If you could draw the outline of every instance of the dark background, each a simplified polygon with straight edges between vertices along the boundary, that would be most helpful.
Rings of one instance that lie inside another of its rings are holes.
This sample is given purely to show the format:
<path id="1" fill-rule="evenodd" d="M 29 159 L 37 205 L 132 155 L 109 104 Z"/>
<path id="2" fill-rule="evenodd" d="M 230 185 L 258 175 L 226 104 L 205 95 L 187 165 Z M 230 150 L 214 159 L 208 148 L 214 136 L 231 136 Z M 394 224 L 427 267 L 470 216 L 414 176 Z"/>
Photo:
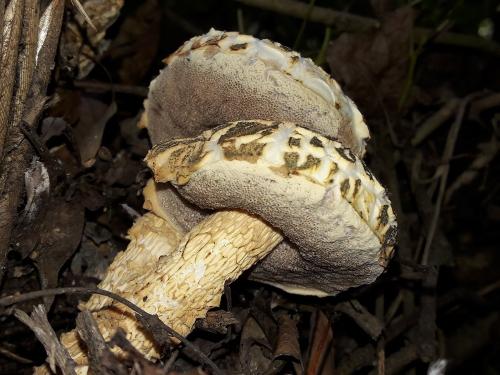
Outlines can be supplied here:
<path id="1" fill-rule="evenodd" d="M 500 4 L 495 1 L 285 1 L 277 11 L 232 1 L 171 1 L 149 0 L 126 2 L 117 21 L 106 31 L 110 44 L 87 77 L 78 78 L 78 69 L 61 50 L 49 91 L 59 100 L 47 110 L 37 132 L 65 170 L 65 203 L 60 205 L 54 219 L 68 223 L 67 242 L 75 245 L 58 248 L 47 246 L 44 268 L 33 257 L 11 250 L 6 275 L 0 290 L 2 295 L 38 290 L 42 286 L 96 285 L 103 270 L 119 250 L 127 247 L 126 232 L 137 213 L 143 213 L 140 192 L 149 174 L 142 160 L 149 147 L 147 135 L 135 127 L 149 83 L 163 66 L 162 60 L 186 40 L 214 28 L 252 34 L 260 38 L 268 38 L 295 49 L 331 73 L 364 114 L 372 134 L 366 161 L 389 191 L 398 218 L 399 232 L 396 255 L 385 274 L 374 284 L 325 299 L 298 297 L 242 279 L 231 285 L 232 311 L 239 321 L 227 335 L 196 330 L 189 338 L 230 373 L 268 374 L 291 373 L 302 366 L 311 374 L 385 373 L 424 374 L 437 360 L 447 360 L 447 374 L 500 374 L 500 248 L 500 186 L 498 157 L 500 130 Z M 29 330 L 12 316 L 0 316 L 0 373 L 29 373 L 32 363 L 41 364 L 46 354 Z M 56 297 L 48 318 L 58 333 L 72 328 L 77 312 L 77 296 Z M 300 352 L 275 354 L 276 346 L 284 334 L 292 335 L 300 345 Z M 325 9 L 366 17 L 359 22 L 324 22 Z M 198 366 L 188 353 L 180 353 L 171 371 L 188 372 Z M 322 8 L 319 13 L 307 12 L 300 17 L 288 16 L 291 2 Z M 19 229 L 17 238 L 35 236 L 44 226 Z M 67 4 L 66 20 L 71 20 L 76 10 Z M 83 155 L 94 155 L 95 163 L 84 165 Z M 381 27 L 370 30 L 369 23 L 378 20 Z M 30 312 L 35 301 L 19 306 Z M 265 332 L 266 341 L 259 340 L 259 329 Z M 56 127 L 54 118 L 63 123 L 60 128 Z M 317 369 L 311 364 L 321 362 Z"/>

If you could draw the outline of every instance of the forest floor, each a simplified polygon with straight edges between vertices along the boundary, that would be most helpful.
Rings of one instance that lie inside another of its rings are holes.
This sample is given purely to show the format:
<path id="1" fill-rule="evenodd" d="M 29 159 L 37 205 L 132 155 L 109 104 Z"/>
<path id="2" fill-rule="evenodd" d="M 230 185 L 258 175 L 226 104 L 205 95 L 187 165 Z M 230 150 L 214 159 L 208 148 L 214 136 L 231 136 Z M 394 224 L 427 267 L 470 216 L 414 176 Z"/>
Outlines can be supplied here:
<path id="1" fill-rule="evenodd" d="M 73 2 L 45 1 L 61 9 L 53 14 L 43 50 L 34 64 L 28 56 L 33 45 L 32 24 L 38 24 L 38 16 L 28 5 L 37 1 L 12 0 L 13 17 L 1 26 L 5 29 L 1 60 L 0 133 L 2 140 L 0 178 L 0 289 L 1 297 L 60 287 L 96 287 L 115 255 L 128 246 L 127 230 L 144 211 L 141 191 L 151 175 L 143 160 L 150 146 L 146 130 L 137 127 L 150 82 L 163 66 L 162 60 L 190 38 L 211 29 L 234 30 L 277 41 L 302 53 L 330 72 L 363 113 L 372 133 L 366 161 L 389 191 L 398 220 L 399 233 L 395 257 L 376 283 L 327 298 L 299 297 L 241 278 L 229 286 L 220 308 L 207 317 L 226 322 L 218 331 L 203 329 L 203 321 L 187 339 L 226 373 L 263 374 L 419 374 L 442 367 L 450 373 L 500 374 L 500 187 L 498 155 L 500 138 L 500 12 L 486 0 L 469 4 L 459 1 L 417 1 L 413 7 L 385 1 L 372 1 L 373 6 L 349 1 L 251 1 L 159 1 L 127 2 L 122 9 L 118 0 L 102 0 L 97 10 L 87 1 L 80 1 L 100 33 L 94 32 Z M 13 315 L 17 308 L 29 313 L 42 302 L 48 308 L 48 320 L 57 334 L 74 328 L 81 294 L 64 293 L 25 301 L 0 309 L 0 374 L 31 373 L 33 366 L 43 364 L 47 352 L 30 329 Z M 102 373 L 167 374 L 202 374 L 214 371 L 186 345 L 168 349 L 162 363 L 151 363 L 129 348 L 119 336 L 113 343 L 129 353 L 125 368 L 111 359 Z M 26 71 L 33 80 L 23 81 Z"/>

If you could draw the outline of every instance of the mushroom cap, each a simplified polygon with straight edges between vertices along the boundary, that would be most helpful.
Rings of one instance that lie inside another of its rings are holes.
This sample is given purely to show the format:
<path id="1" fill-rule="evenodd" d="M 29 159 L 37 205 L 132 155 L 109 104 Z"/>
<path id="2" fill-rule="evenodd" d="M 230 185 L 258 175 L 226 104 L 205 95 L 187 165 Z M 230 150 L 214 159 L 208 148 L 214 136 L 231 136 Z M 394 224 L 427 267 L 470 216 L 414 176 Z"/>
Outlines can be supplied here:
<path id="1" fill-rule="evenodd" d="M 295 266 L 303 268 L 290 279 L 285 266 L 275 270 L 277 276 L 267 282 L 295 293 L 321 296 L 335 294 L 348 288 L 372 282 L 384 269 L 393 248 L 396 231 L 395 217 L 385 190 L 366 167 L 362 161 L 340 143 L 289 122 L 275 122 L 255 120 L 235 122 L 217 127 L 191 139 L 179 139 L 156 145 L 148 155 L 147 162 L 154 173 L 156 181 L 164 182 L 171 181 L 185 198 L 202 208 L 242 210 L 258 216 L 283 233 L 297 248 Z M 306 282 L 299 277 L 307 273 L 306 278 Z"/>
<path id="2" fill-rule="evenodd" d="M 206 34 L 192 38 L 165 60 L 169 64 L 151 84 L 148 98 L 145 103 L 148 131 L 154 144 L 174 138 L 194 136 L 214 126 L 231 121 L 257 119 L 288 121 L 298 123 L 325 136 L 337 139 L 358 156 L 363 157 L 369 132 L 361 114 L 355 105 L 342 91 L 337 82 L 309 59 L 277 43 L 234 32 L 225 32 L 212 29 Z"/>

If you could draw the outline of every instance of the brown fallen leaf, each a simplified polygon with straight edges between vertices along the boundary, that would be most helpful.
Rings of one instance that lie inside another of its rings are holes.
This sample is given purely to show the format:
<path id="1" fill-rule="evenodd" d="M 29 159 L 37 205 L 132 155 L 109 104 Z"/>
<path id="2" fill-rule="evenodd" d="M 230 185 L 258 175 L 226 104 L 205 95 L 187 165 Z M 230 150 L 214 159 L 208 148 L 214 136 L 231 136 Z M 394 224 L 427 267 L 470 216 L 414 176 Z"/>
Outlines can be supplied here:
<path id="1" fill-rule="evenodd" d="M 121 82 L 127 84 L 135 84 L 140 83 L 150 68 L 153 61 L 157 54 L 160 40 L 162 13 L 159 9 L 165 5 L 160 5 L 157 0 L 146 0 L 137 4 L 139 4 L 133 13 L 124 19 L 117 36 L 113 40 L 105 56 L 110 58 L 114 61 L 120 61 L 120 65 L 118 68 L 118 74 Z"/>
<path id="2" fill-rule="evenodd" d="M 48 207 L 40 233 L 39 242 L 37 246 L 30 256 L 38 269 L 41 286 L 42 289 L 57 287 L 58 276 L 60 269 L 73 254 L 81 240 L 84 222 L 84 209 L 78 202 L 74 201 L 67 202 L 61 197 L 52 197 L 47 207 Z M 46 305 L 50 306 L 54 297 L 46 297 L 45 300 Z"/>
<path id="3" fill-rule="evenodd" d="M 196 327 L 203 330 L 210 332 L 222 334 L 226 334 L 228 330 L 227 327 L 231 325 L 236 325 L 241 323 L 234 313 L 228 311 L 220 310 L 216 310 L 214 311 L 209 311 L 204 319 L 198 319 L 196 322 Z"/>
<path id="4" fill-rule="evenodd" d="M 411 34 L 413 28 L 414 10 L 410 7 L 404 7 L 383 16 L 380 29 L 374 32 L 354 33 L 344 33 L 330 44 L 327 53 L 327 60 L 329 64 L 334 78 L 339 80 L 344 89 L 360 108 L 362 113 L 369 118 L 383 119 L 386 114 L 390 115 L 396 113 L 399 109 L 399 102 L 403 93 L 409 69 Z"/>
<path id="5" fill-rule="evenodd" d="M 334 370 L 334 357 L 333 336 L 333 332 L 331 323 L 327 316 L 320 310 L 318 310 L 311 316 L 312 325 L 310 337 L 309 351 L 309 355 L 306 372 L 307 375 L 326 375 L 333 374 Z"/>
<path id="6" fill-rule="evenodd" d="M 124 0 L 79 0 L 86 15 L 77 8 L 68 16 L 64 24 L 59 51 L 61 59 L 61 64 L 66 71 L 73 73 L 80 79 L 86 76 L 92 69 L 109 45 L 109 41 L 105 39 L 106 31 L 117 19 L 124 2 Z M 93 23 L 89 25 L 88 19 Z"/>
<path id="7" fill-rule="evenodd" d="M 268 340 L 263 330 L 254 317 L 249 316 L 243 326 L 241 335 L 239 355 L 240 359 L 240 363 L 246 374 L 256 375 L 264 373 L 265 370 L 269 368 L 273 361 L 272 350 L 272 345 Z"/>
<path id="8" fill-rule="evenodd" d="M 299 341 L 299 333 L 297 327 L 296 321 L 291 318 L 288 314 L 279 315 L 278 322 L 278 334 L 277 341 L 274 352 L 274 359 L 286 359 L 282 357 L 290 359 L 295 370 L 296 374 L 303 374 L 302 357 Z"/>
<path id="9" fill-rule="evenodd" d="M 49 171 L 41 161 L 34 159 L 29 168 L 25 173 L 26 203 L 24 208 L 17 221 L 15 231 L 13 238 L 14 249 L 20 254 L 23 259 L 28 256 L 40 240 L 41 227 L 45 220 L 46 211 L 50 197 L 51 184 L 50 183 Z"/>
<path id="10" fill-rule="evenodd" d="M 82 165 L 87 168 L 91 167 L 95 163 L 97 154 L 100 148 L 105 126 L 109 120 L 117 112 L 117 107 L 114 101 L 109 105 L 90 97 L 81 95 L 78 109 L 79 117 L 79 121 L 73 129 L 73 139 L 78 149 Z"/>

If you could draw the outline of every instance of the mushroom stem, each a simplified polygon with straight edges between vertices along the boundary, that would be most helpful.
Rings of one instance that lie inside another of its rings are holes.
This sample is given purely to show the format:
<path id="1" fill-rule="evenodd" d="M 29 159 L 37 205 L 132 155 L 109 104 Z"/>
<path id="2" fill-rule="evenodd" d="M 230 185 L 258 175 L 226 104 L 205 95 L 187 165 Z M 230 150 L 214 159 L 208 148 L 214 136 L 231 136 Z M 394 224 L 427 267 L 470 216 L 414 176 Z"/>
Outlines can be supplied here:
<path id="1" fill-rule="evenodd" d="M 182 335 L 187 335 L 191 330 L 197 318 L 203 318 L 208 310 L 219 305 L 226 282 L 237 279 L 243 272 L 265 256 L 282 240 L 282 236 L 270 226 L 255 216 L 237 211 L 222 211 L 209 216 L 197 225 L 186 235 L 174 251 L 166 250 L 170 255 L 161 256 L 156 266 L 146 274 L 135 275 L 133 279 L 126 279 L 123 275 L 125 263 L 123 259 L 135 257 L 149 247 L 139 247 L 145 241 L 158 244 L 166 240 L 161 234 L 172 234 L 172 228 L 168 222 L 151 213 L 146 214 L 130 232 L 136 234 L 126 251 L 120 255 L 121 267 L 113 266 L 109 270 L 121 281 L 120 285 L 108 289 L 112 289 L 149 313 L 156 314 L 164 322 Z M 93 298 L 84 307 L 94 309 L 93 314 L 105 339 L 110 339 L 119 327 L 125 330 L 129 341 L 148 358 L 159 358 L 159 352 L 153 341 L 144 331 L 132 312 L 122 305 L 113 301 L 105 303 L 100 299 Z M 72 331 L 62 335 L 61 341 L 78 364 L 80 373 L 86 373 L 88 360 L 76 332 Z M 152 235 L 151 231 L 135 230 L 137 225 L 142 225 L 147 215 L 147 221 L 162 222 L 164 231 Z M 109 273 L 104 280 L 112 280 L 114 275 Z M 112 286 L 108 281 L 106 287 Z M 169 237 L 171 242 L 176 240 Z"/>
<path id="2" fill-rule="evenodd" d="M 210 216 L 198 224 L 184 237 L 175 253 L 169 258 L 161 258 L 154 275 L 137 294 L 139 301 L 147 297 L 148 301 L 141 306 L 149 312 L 157 314 L 164 322 L 183 335 L 187 335 L 191 330 L 196 319 L 205 317 L 208 310 L 219 305 L 226 282 L 236 280 L 243 272 L 268 254 L 283 239 L 279 233 L 259 218 L 239 211 L 221 211 Z"/>

